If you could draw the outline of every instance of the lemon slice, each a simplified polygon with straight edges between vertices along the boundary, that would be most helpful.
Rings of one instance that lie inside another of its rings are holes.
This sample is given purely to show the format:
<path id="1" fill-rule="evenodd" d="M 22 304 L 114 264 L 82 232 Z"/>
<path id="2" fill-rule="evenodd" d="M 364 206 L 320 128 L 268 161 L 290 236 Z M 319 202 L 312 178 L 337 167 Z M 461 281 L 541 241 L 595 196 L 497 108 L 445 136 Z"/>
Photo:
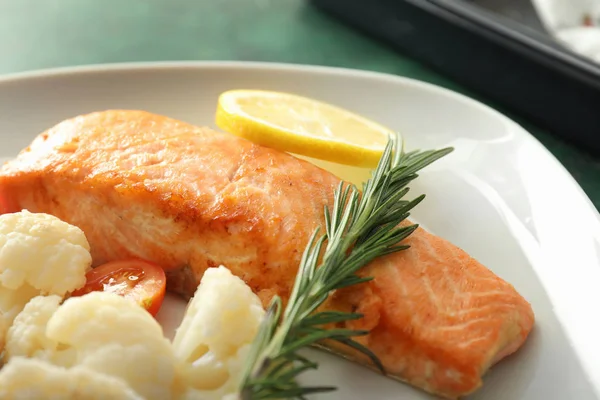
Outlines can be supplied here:
<path id="1" fill-rule="evenodd" d="M 262 145 L 284 151 L 331 162 L 360 167 L 376 167 L 392 131 L 372 121 L 341 108 L 312 99 L 281 92 L 254 90 L 233 90 L 222 93 L 219 97 L 216 115 L 216 123 L 219 128 Z"/>

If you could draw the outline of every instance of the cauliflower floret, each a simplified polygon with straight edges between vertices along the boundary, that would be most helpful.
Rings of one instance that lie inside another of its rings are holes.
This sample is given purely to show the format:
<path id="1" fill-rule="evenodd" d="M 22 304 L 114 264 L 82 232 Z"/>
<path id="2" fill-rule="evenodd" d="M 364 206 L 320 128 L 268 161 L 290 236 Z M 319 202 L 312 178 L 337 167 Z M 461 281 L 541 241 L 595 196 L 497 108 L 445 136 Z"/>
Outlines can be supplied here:
<path id="1" fill-rule="evenodd" d="M 7 367 L 23 357 L 33 357 L 38 360 L 54 364 L 53 371 L 64 373 L 83 370 L 88 376 L 97 373 L 102 377 L 111 377 L 127 383 L 131 389 L 147 400 L 172 398 L 176 367 L 171 344 L 163 335 L 162 328 L 150 314 L 136 304 L 116 294 L 104 292 L 93 292 L 83 296 L 70 298 L 60 306 L 61 296 L 40 296 L 33 298 L 16 318 L 8 334 L 6 352 L 9 360 Z M 59 366 L 68 368 L 63 370 L 55 369 Z"/>
<path id="2" fill-rule="evenodd" d="M 42 360 L 19 357 L 14 357 L 0 372 L 0 398 L 6 400 L 26 400 L 37 399 L 60 400 L 77 400 L 81 399 L 92 400 L 143 400 L 143 398 L 135 392 L 121 379 L 96 372 L 84 367 L 77 367 L 69 369 L 53 365 Z"/>
<path id="3" fill-rule="evenodd" d="M 46 336 L 55 343 L 60 343 L 75 352 L 74 366 L 83 368 L 123 379 L 134 390 L 147 400 L 172 398 L 176 367 L 171 344 L 163 335 L 162 328 L 150 314 L 138 305 L 114 293 L 102 292 L 92 292 L 83 296 L 68 299 L 60 306 L 47 323 Z"/>
<path id="4" fill-rule="evenodd" d="M 82 230 L 48 214 L 32 213 L 25 210 L 17 213 L 0 215 L 0 349 L 4 347 L 5 336 L 15 317 L 22 310 L 29 300 L 40 294 L 47 295 L 53 294 L 63 297 L 68 293 L 85 285 L 85 274 L 91 267 L 90 247 Z"/>
<path id="5" fill-rule="evenodd" d="M 176 357 L 180 363 L 179 368 L 181 379 L 188 389 L 183 395 L 183 399 L 221 399 L 236 393 L 240 383 L 243 365 L 252 342 L 264 317 L 265 312 L 259 299 L 243 281 L 232 274 L 227 268 L 220 266 L 206 271 L 198 288 L 187 309 L 183 320 L 174 337 L 173 346 Z"/>
<path id="6" fill-rule="evenodd" d="M 0 283 L 5 289 L 17 290 L 25 284 L 29 284 L 43 294 L 54 294 L 62 296 L 69 292 L 82 287 L 85 283 L 85 275 L 91 266 L 90 246 L 82 230 L 51 215 L 40 213 L 32 213 L 25 210 L 17 213 L 0 215 Z"/>
<path id="7" fill-rule="evenodd" d="M 6 333 L 9 329 L 13 321 L 25 306 L 29 300 L 39 294 L 39 291 L 29 285 L 25 284 L 18 290 L 10 290 L 0 287 L 0 353 L 4 346 Z"/>
<path id="8" fill-rule="evenodd" d="M 51 339 L 46 336 L 46 327 L 49 320 L 59 307 L 62 300 L 60 296 L 54 295 L 49 296 L 38 296 L 29 301 L 21 313 L 17 316 L 8 332 L 5 350 L 7 360 L 17 356 L 30 357 L 50 361 L 55 364 L 66 365 L 73 362 L 73 357 L 74 353 L 68 349 L 60 349 L 59 343 Z"/>

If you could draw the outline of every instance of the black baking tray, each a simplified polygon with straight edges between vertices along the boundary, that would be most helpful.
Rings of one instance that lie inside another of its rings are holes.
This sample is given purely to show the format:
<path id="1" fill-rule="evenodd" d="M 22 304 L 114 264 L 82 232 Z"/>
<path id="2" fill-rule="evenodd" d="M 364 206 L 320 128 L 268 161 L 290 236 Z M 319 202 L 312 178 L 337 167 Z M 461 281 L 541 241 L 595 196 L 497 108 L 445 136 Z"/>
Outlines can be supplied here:
<path id="1" fill-rule="evenodd" d="M 538 18 L 531 3 L 526 0 L 310 0 L 316 7 L 409 55 L 425 63 L 469 88 L 495 101 L 511 111 L 528 118 L 542 127 L 595 155 L 600 155 L 600 65 L 574 53 L 557 43 L 545 30 Z"/>

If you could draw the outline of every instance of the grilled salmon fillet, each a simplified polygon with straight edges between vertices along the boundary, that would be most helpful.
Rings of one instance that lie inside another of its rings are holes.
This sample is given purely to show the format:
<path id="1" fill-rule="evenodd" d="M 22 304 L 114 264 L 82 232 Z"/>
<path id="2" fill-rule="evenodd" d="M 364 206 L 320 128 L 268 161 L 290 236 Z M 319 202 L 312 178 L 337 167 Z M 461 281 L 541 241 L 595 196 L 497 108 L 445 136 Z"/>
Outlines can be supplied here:
<path id="1" fill-rule="evenodd" d="M 81 228 L 87 235 L 95 265 L 134 256 L 158 262 L 167 271 L 170 289 L 188 297 L 192 295 L 206 269 L 223 264 L 243 280 L 259 295 L 266 305 L 275 293 L 287 299 L 305 246 L 315 228 L 323 225 L 323 207 L 333 205 L 333 193 L 340 180 L 334 175 L 286 153 L 263 147 L 229 134 L 221 133 L 143 111 L 112 110 L 80 116 L 62 122 L 41 134 L 13 160 L 0 168 L 0 192 L 15 208 L 52 214 Z M 457 247 L 419 227 L 406 241 L 410 249 L 375 260 L 361 272 L 375 277 L 373 281 L 336 292 L 328 301 L 328 308 L 364 313 L 363 319 L 346 323 L 353 328 L 369 329 L 371 334 L 359 339 L 381 359 L 389 375 L 423 389 L 450 399 L 471 393 L 482 384 L 482 376 L 491 365 L 518 349 L 525 341 L 535 321 L 530 304 L 509 284 Z M 361 355 L 346 348 L 327 346 L 330 350 L 350 359 L 367 364 Z"/>

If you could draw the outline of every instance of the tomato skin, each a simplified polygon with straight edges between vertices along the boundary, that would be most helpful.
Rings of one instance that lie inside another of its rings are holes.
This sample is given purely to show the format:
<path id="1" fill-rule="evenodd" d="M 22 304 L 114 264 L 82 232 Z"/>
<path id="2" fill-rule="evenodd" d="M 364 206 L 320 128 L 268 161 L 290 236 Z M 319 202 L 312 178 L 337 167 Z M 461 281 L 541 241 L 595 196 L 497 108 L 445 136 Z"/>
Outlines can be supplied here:
<path id="1" fill-rule="evenodd" d="M 154 316 L 158 313 L 164 299 L 166 288 L 166 277 L 163 269 L 157 264 L 141 259 L 134 258 L 130 259 L 109 262 L 93 269 L 86 274 L 86 282 L 85 286 L 73 292 L 70 296 L 81 296 L 93 291 L 103 291 L 115 293 L 136 302 Z"/>

